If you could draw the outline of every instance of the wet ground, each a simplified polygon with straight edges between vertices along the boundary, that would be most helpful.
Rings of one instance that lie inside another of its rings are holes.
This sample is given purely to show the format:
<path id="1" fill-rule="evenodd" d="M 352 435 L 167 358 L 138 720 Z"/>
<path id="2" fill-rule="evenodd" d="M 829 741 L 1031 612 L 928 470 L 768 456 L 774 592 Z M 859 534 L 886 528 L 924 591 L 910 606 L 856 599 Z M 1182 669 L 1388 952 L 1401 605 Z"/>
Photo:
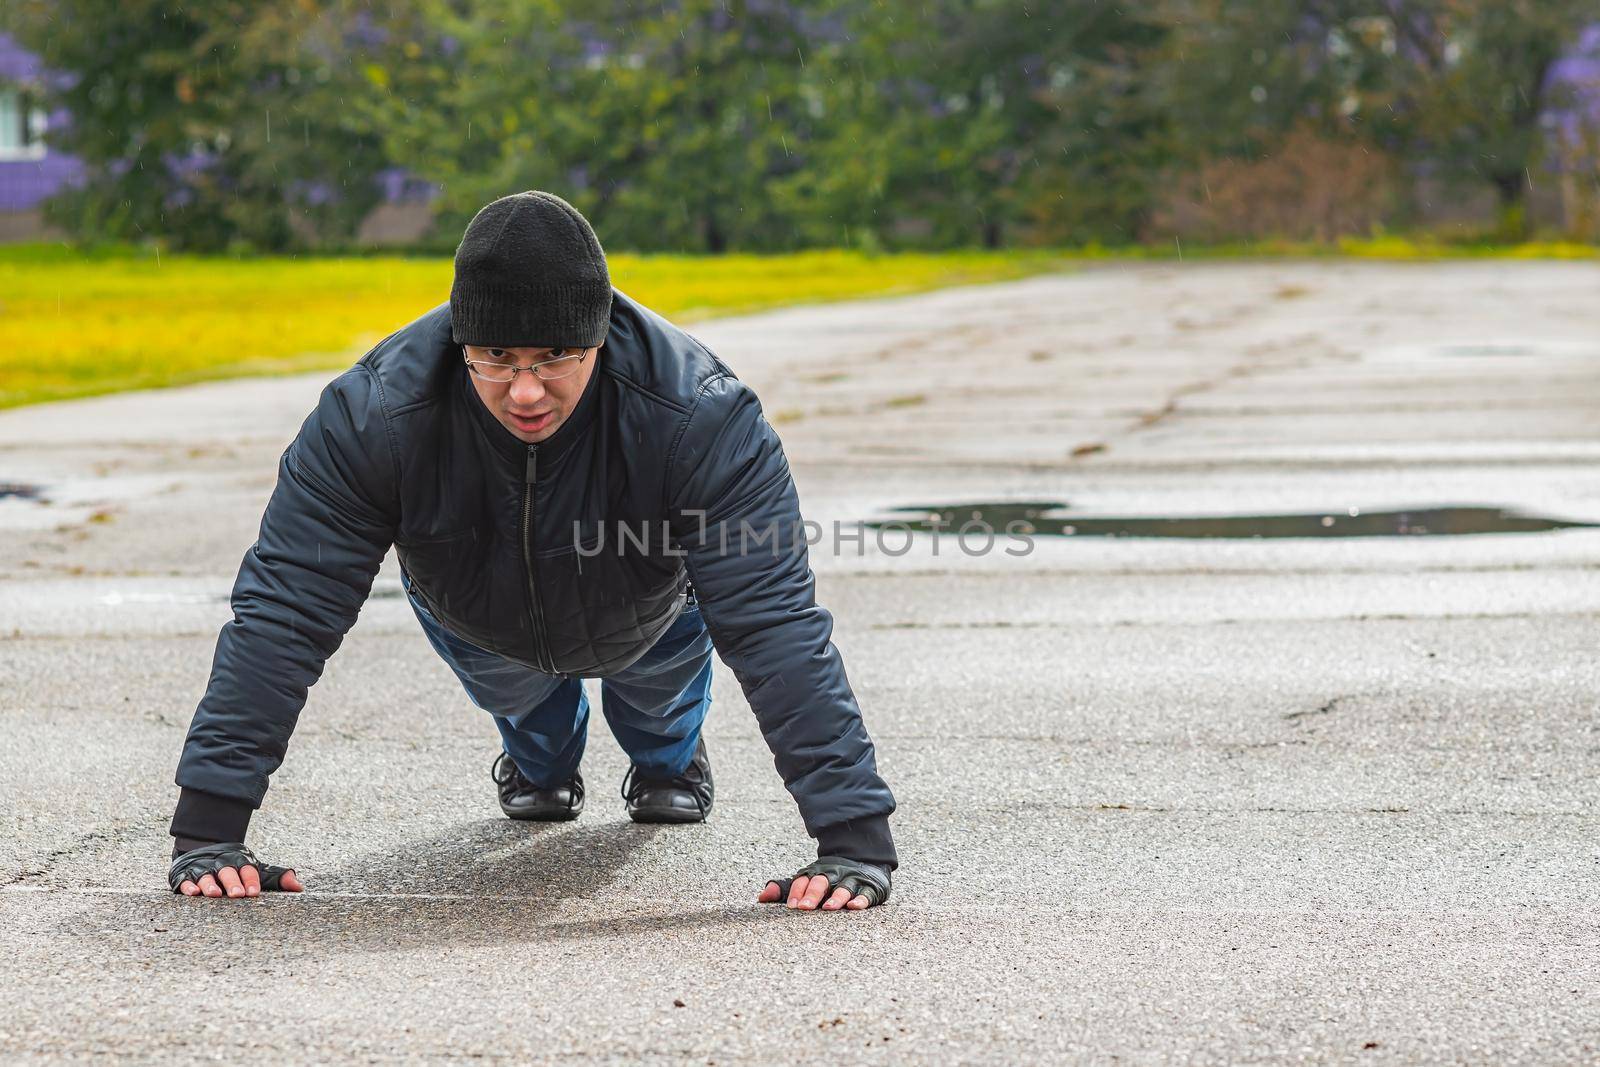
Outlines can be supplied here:
<path id="1" fill-rule="evenodd" d="M 1451 536 L 1473 534 L 1526 533 L 1597 525 L 1484 507 L 1450 507 L 1364 512 L 1355 506 L 1338 513 L 1105 517 L 1080 515 L 1064 503 L 989 501 L 943 506 L 894 508 L 897 517 L 868 523 L 876 531 L 902 530 L 937 536 L 951 536 L 974 555 L 1004 534 L 1008 540 L 1025 541 L 1035 536 L 1236 539 L 1331 537 Z"/>
<path id="2" fill-rule="evenodd" d="M 317 394 L 316 378 L 220 384 L 0 413 L 0 1058 L 554 1060 L 738 1063 L 810 1060 L 925 1062 L 1591 1062 L 1600 1057 L 1600 665 L 1600 385 L 1600 266 L 1532 263 L 1143 265 L 706 324 L 694 330 L 760 390 L 821 536 L 812 567 L 900 809 L 895 822 L 903 863 L 891 905 L 859 916 L 795 915 L 751 903 L 760 882 L 805 860 L 807 841 L 734 680 L 720 674 L 707 736 L 720 790 L 711 822 L 698 827 L 635 828 L 614 793 L 625 761 L 598 727 L 585 761 L 590 807 L 574 825 L 529 827 L 500 819 L 488 773 L 495 733 L 428 648 L 387 564 L 372 601 L 314 692 L 251 840 L 307 878 L 307 895 L 222 905 L 172 899 L 163 882 L 175 758 L 282 450 Z M 987 552 L 953 532 L 976 510 L 1001 533 Z M 1032 523 L 1025 552 L 1002 532 L 1012 518 Z"/>

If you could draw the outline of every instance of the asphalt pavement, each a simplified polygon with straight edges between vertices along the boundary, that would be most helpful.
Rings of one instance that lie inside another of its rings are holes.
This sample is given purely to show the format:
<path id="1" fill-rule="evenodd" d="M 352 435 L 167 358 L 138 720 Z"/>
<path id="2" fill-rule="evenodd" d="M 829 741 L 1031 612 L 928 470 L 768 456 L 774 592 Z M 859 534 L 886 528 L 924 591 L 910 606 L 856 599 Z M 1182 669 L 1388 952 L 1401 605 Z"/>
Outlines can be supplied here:
<path id="1" fill-rule="evenodd" d="M 0 412 L 0 1060 L 661 1062 L 1579 1063 L 1600 1061 L 1600 528 L 1600 437 L 1600 264 L 1576 262 L 1321 262 L 1119 264 L 1016 282 L 705 322 L 690 328 L 756 387 L 792 461 L 805 512 L 823 531 L 811 563 L 899 811 L 893 820 L 902 861 L 890 904 L 861 914 L 802 914 L 753 903 L 760 886 L 813 854 L 736 682 L 719 664 L 707 737 L 719 791 L 706 825 L 635 827 L 616 792 L 627 763 L 596 715 L 585 764 L 589 808 L 576 823 L 541 827 L 501 819 L 488 773 L 496 732 L 427 645 L 388 560 L 361 618 L 317 685 L 251 834 L 258 852 L 299 869 L 309 891 L 245 902 L 177 900 L 164 886 L 175 761 L 282 451 L 329 375 L 227 382 Z M 1217 517 L 1299 516 L 1296 537 L 1098 536 L 1072 521 Z M 864 521 L 1028 515 L 1027 542 L 864 528 Z M 1481 532 L 1501 510 L 1578 525 L 1538 532 Z M 1342 536 L 1372 512 L 1404 513 L 1391 536 Z"/>

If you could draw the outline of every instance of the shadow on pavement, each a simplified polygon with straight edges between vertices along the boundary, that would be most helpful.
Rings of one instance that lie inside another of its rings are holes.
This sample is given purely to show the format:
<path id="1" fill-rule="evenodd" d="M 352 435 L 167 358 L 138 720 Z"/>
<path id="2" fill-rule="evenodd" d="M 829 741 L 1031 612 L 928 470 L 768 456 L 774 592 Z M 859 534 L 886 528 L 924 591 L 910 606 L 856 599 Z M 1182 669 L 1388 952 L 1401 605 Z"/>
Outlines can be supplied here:
<path id="1" fill-rule="evenodd" d="M 427 841 L 406 844 L 361 856 L 315 877 L 315 888 L 330 891 L 370 893 L 424 893 L 522 897 L 546 903 L 589 896 L 613 882 L 638 852 L 661 830 L 661 826 L 614 823 L 586 826 L 576 823 L 540 823 L 496 819 L 459 824 Z"/>
<path id="2" fill-rule="evenodd" d="M 192 952 L 199 945 L 222 958 L 253 960 L 256 965 L 324 959 L 342 954 L 610 939 L 635 934 L 655 936 L 784 920 L 787 909 L 742 900 L 663 913 L 661 901 L 626 892 L 604 893 L 662 827 L 617 823 L 588 827 L 495 820 L 462 824 L 431 840 L 354 859 L 335 869 L 308 875 L 309 890 L 303 895 L 271 894 L 257 900 L 196 901 L 177 897 L 77 898 L 74 917 L 60 925 L 68 936 L 93 940 L 99 948 L 149 949 L 166 941 Z M 560 903 L 588 901 L 604 894 L 616 898 L 595 918 L 561 917 Z"/>
<path id="3" fill-rule="evenodd" d="M 164 958 L 170 953 L 191 961 L 206 960 L 202 973 L 218 973 L 238 965 L 262 975 L 359 954 L 603 942 L 694 938 L 718 929 L 755 931 L 780 922 L 823 922 L 792 930 L 808 942 L 825 933 L 852 939 L 860 936 L 857 916 L 843 922 L 811 914 L 801 916 L 780 907 L 745 902 L 673 912 L 629 913 L 625 904 L 596 918 L 560 918 L 547 901 L 321 897 L 309 892 L 297 898 L 203 902 L 171 897 L 75 897 L 66 902 L 73 914 L 53 921 L 55 943 L 89 943 L 81 952 L 89 957 Z"/>

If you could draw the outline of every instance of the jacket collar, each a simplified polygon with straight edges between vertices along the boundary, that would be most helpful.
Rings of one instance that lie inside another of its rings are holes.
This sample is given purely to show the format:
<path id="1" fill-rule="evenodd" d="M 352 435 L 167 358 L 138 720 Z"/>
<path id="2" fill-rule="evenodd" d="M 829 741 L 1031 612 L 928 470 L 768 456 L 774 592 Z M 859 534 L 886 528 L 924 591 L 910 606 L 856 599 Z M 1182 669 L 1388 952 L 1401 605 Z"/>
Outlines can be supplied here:
<path id="1" fill-rule="evenodd" d="M 551 436 L 536 444 L 542 455 L 557 458 L 577 439 L 582 436 L 594 418 L 602 370 L 600 363 L 606 351 L 603 343 L 594 356 L 595 364 L 591 369 L 588 382 L 576 405 L 566 420 Z M 490 443 L 508 457 L 522 459 L 530 445 L 518 438 L 490 412 L 479 395 L 464 361 L 457 360 L 456 383 L 464 403 Z"/>

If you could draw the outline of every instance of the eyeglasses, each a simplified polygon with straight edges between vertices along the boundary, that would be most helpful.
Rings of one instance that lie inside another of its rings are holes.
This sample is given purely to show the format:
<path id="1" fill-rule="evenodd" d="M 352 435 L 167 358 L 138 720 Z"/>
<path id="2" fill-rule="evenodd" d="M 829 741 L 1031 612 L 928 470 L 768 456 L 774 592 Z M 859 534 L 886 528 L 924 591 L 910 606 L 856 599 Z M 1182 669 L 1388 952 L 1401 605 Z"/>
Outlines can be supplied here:
<path id="1" fill-rule="evenodd" d="M 561 379 L 572 375 L 580 369 L 583 359 L 589 354 L 587 350 L 572 351 L 562 350 L 563 354 L 538 362 L 530 366 L 520 366 L 504 361 L 513 358 L 510 353 L 498 348 L 485 349 L 492 358 L 488 360 L 476 360 L 471 358 L 465 346 L 462 346 L 463 357 L 470 372 L 483 380 L 501 384 L 512 382 L 520 371 L 530 371 L 542 380 L 548 381 Z"/>

